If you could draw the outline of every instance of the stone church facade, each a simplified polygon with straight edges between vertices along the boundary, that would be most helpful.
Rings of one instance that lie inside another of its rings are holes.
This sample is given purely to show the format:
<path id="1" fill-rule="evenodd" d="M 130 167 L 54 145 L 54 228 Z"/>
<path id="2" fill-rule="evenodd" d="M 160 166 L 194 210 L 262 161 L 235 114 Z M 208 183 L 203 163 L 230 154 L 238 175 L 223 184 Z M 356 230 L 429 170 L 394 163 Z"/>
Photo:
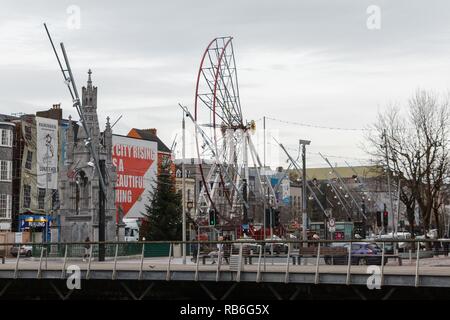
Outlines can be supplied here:
<path id="1" fill-rule="evenodd" d="M 66 132 L 65 138 L 66 142 L 66 149 L 64 153 L 64 165 L 59 174 L 60 208 L 61 242 L 83 242 L 88 236 L 91 241 L 98 241 L 99 203 L 99 177 L 93 165 L 94 162 L 90 155 L 89 148 L 86 144 L 87 138 L 85 130 L 69 117 L 69 127 Z M 90 131 L 91 138 L 99 159 L 105 161 L 106 202 L 105 207 L 105 233 L 106 241 L 120 240 L 118 228 L 116 222 L 115 195 L 114 189 L 116 181 L 116 172 L 112 162 L 112 132 L 108 117 L 104 132 L 100 131 L 97 112 L 97 87 L 92 85 L 91 70 L 89 70 L 87 86 L 82 88 L 82 108 L 87 127 Z"/>

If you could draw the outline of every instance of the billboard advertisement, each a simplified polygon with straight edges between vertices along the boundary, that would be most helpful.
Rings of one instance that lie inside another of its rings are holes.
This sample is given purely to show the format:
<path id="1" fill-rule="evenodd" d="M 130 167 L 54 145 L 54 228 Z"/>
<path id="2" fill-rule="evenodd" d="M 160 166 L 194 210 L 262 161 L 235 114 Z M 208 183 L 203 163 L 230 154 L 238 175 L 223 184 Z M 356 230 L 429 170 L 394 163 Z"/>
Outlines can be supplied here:
<path id="1" fill-rule="evenodd" d="M 279 177 L 271 177 L 271 184 L 274 189 L 276 195 L 277 201 L 282 202 L 286 205 L 290 205 L 290 181 L 288 177 L 282 177 L 281 183 Z"/>
<path id="2" fill-rule="evenodd" d="M 36 145 L 37 153 L 36 151 L 37 167 L 37 186 L 40 188 L 57 189 L 58 171 L 58 121 L 53 119 L 44 118 L 40 117 L 36 117 L 36 129 L 37 133 L 36 140 Z"/>
<path id="3" fill-rule="evenodd" d="M 65 166 L 65 165 L 69 165 L 69 163 L 66 163 L 67 155 L 67 144 L 66 137 L 67 131 L 69 127 L 69 123 L 67 122 L 62 122 L 59 127 L 60 131 L 60 136 L 59 134 L 61 152 L 60 153 L 60 165 Z"/>
<path id="4" fill-rule="evenodd" d="M 284 178 L 281 183 L 281 188 L 282 192 L 281 193 L 282 197 L 281 197 L 284 204 L 289 205 L 290 203 L 290 182 L 289 178 Z"/>
<path id="5" fill-rule="evenodd" d="M 112 156 L 113 164 L 116 168 L 117 176 L 117 180 L 115 190 L 115 201 L 117 216 L 117 220 L 119 217 L 134 218 L 140 218 L 145 210 L 145 205 L 149 205 L 149 193 L 156 184 L 158 159 L 157 152 L 157 144 L 156 142 L 121 136 L 113 135 L 113 145 Z"/>

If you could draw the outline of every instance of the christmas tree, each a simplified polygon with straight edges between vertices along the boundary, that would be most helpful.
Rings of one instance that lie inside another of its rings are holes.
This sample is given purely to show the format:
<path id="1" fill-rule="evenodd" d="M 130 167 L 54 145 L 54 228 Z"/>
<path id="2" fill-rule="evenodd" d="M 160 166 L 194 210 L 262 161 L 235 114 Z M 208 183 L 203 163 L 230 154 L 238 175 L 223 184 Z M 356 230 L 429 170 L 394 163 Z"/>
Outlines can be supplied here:
<path id="1" fill-rule="evenodd" d="M 150 241 L 181 240 L 182 228 L 182 210 L 181 193 L 177 193 L 175 187 L 175 180 L 171 174 L 171 161 L 164 161 L 161 166 L 155 188 L 151 191 L 149 196 L 150 204 L 146 206 L 145 221 L 141 230 L 140 235 Z"/>

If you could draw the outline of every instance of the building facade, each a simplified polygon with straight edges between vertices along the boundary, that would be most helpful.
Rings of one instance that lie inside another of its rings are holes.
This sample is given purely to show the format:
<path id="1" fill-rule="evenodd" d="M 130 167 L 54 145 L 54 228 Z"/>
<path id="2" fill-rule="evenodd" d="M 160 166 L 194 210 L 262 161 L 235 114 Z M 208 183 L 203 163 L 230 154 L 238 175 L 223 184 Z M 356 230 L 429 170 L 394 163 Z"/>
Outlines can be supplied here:
<path id="1" fill-rule="evenodd" d="M 78 125 L 69 118 L 69 124 L 65 138 L 65 159 L 64 164 L 59 173 L 60 204 L 59 217 L 61 228 L 61 241 L 65 242 L 72 241 L 84 241 L 88 236 L 91 241 L 98 241 L 99 221 L 99 197 L 100 187 L 99 176 L 94 167 L 93 160 L 90 155 L 88 143 L 92 143 L 95 147 L 99 161 L 104 161 L 105 167 L 106 198 L 105 205 L 105 233 L 106 241 L 111 241 L 120 238 L 123 233 L 119 230 L 119 226 L 116 222 L 115 196 L 114 189 L 116 181 L 116 172 L 112 162 L 112 132 L 108 117 L 104 133 L 100 131 L 97 112 L 97 87 L 92 85 L 91 73 L 89 69 L 87 86 L 82 88 L 82 107 L 86 125 L 90 133 L 91 141 L 87 141 L 87 136 L 83 127 Z"/>
<path id="2" fill-rule="evenodd" d="M 190 217 L 194 220 L 199 218 L 197 210 L 198 203 L 201 190 L 203 183 L 202 176 L 198 165 L 199 161 L 198 158 L 186 158 L 184 160 L 186 175 L 186 186 L 187 190 L 186 193 L 187 201 L 193 201 L 192 208 L 187 210 Z M 182 171 L 182 159 L 176 159 L 175 161 L 177 181 L 177 186 L 181 191 Z M 202 160 L 202 165 L 205 175 L 212 168 L 212 164 L 206 161 L 207 160 Z M 204 217 L 207 218 L 206 214 Z"/>
<path id="3" fill-rule="evenodd" d="M 13 180 L 12 178 L 13 174 L 13 150 L 15 131 L 15 124 L 0 116 L 0 231 L 11 231 L 12 225 L 12 212 Z"/>
<path id="4" fill-rule="evenodd" d="M 191 177 L 191 172 L 189 169 L 185 169 L 185 195 L 184 202 L 186 210 L 187 218 L 188 222 L 192 222 L 196 217 L 194 207 L 195 209 L 196 195 L 196 181 L 192 175 Z M 183 184 L 182 165 L 180 164 L 176 166 L 176 191 L 182 194 Z"/>
<path id="5" fill-rule="evenodd" d="M 59 205 L 58 176 L 59 164 L 63 145 L 60 138 L 60 128 L 63 123 L 61 106 L 57 104 L 50 109 L 32 114 L 22 115 L 11 120 L 15 125 L 15 142 L 13 148 L 13 181 L 12 214 L 12 231 L 33 231 L 34 235 L 44 235 L 45 239 L 58 239 L 57 221 L 52 218 Z M 34 237 L 33 241 L 40 241 L 41 238 Z M 37 130 L 37 124 L 41 124 L 41 130 Z"/>

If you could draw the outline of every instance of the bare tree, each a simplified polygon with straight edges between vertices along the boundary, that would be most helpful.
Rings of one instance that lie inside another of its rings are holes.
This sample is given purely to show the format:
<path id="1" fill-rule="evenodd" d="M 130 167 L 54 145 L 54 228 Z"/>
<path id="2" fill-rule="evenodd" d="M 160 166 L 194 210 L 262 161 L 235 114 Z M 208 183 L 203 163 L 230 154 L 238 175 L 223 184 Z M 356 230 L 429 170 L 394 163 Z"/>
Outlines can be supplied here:
<path id="1" fill-rule="evenodd" d="M 410 115 L 412 124 L 416 130 L 417 142 L 419 152 L 419 180 L 417 184 L 417 201 L 421 210 L 425 229 L 429 229 L 433 212 L 438 230 L 442 230 L 439 226 L 439 210 L 442 204 L 440 193 L 443 188 L 445 180 L 448 174 L 448 139 L 449 113 L 448 100 L 439 100 L 435 94 L 430 93 L 423 91 L 417 91 L 409 103 L 410 107 Z"/>
<path id="2" fill-rule="evenodd" d="M 414 215 L 416 202 L 420 210 L 425 230 L 429 231 L 432 215 L 434 215 L 435 223 L 439 226 L 439 209 L 443 203 L 440 199 L 440 192 L 448 175 L 448 127 L 450 123 L 448 100 L 439 98 L 436 94 L 421 90 L 417 90 L 408 103 L 408 113 L 402 114 L 399 106 L 391 106 L 379 113 L 377 121 L 373 126 L 373 130 L 366 136 L 369 146 L 365 149 L 375 160 L 380 165 L 386 167 L 386 148 L 391 171 L 386 174 L 396 174 L 396 180 L 401 183 L 400 199 L 405 206 L 409 224 L 412 228 L 415 224 Z"/>

